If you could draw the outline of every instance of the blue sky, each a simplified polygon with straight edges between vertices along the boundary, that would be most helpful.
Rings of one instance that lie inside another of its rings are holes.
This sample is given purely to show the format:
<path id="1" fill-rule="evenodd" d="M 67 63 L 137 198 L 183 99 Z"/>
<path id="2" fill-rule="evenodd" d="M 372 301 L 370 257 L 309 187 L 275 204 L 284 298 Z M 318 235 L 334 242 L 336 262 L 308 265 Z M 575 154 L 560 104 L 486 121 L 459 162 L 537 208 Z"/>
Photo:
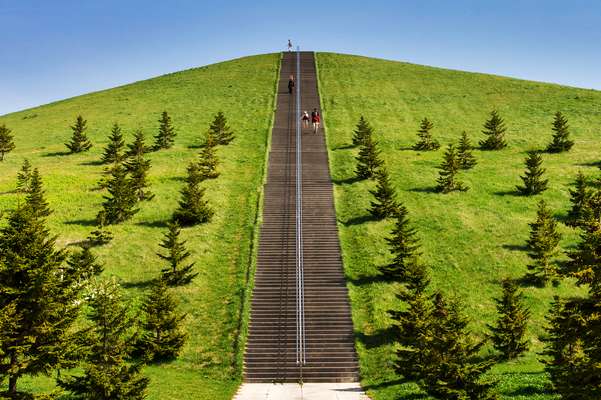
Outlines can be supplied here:
<path id="1" fill-rule="evenodd" d="M 357 54 L 456 69 L 491 73 L 589 88 L 601 88 L 601 0 L 544 1 L 424 0 L 287 2 L 281 1 L 174 0 L 157 2 L 150 0 L 0 0 L 0 114 L 175 71 L 247 55 L 284 50 L 288 37 L 304 49 Z"/>

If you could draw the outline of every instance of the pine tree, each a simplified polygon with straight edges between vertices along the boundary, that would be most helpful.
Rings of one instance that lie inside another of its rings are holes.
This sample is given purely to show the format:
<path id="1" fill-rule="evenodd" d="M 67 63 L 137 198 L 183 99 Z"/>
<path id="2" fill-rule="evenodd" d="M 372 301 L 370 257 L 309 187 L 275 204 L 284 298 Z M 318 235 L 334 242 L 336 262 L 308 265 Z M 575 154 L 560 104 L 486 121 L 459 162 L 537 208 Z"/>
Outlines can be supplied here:
<path id="1" fill-rule="evenodd" d="M 45 198 L 45 193 L 43 186 L 42 179 L 38 169 L 36 167 L 31 174 L 29 190 L 25 200 L 26 205 L 35 217 L 48 217 L 52 212 L 49 207 L 49 205 Z"/>
<path id="2" fill-rule="evenodd" d="M 11 131 L 5 124 L 1 124 L 0 127 L 0 162 L 4 160 L 5 154 L 11 152 L 15 147 L 13 134 L 12 136 Z"/>
<path id="3" fill-rule="evenodd" d="M 420 129 L 418 130 L 418 134 L 419 140 L 413 147 L 414 150 L 421 150 L 425 151 L 436 150 L 440 148 L 440 145 L 438 141 L 432 138 L 430 131 L 433 127 L 433 123 L 426 118 L 424 118 L 420 123 Z"/>
<path id="4" fill-rule="evenodd" d="M 175 359 L 183 346 L 187 336 L 182 330 L 181 324 L 187 315 L 178 312 L 179 303 L 176 299 L 170 292 L 165 281 L 158 279 L 153 284 L 151 291 L 142 306 L 143 319 L 142 330 L 142 335 L 137 347 L 147 360 L 152 361 L 163 361 Z"/>
<path id="5" fill-rule="evenodd" d="M 380 158 L 380 152 L 377 148 L 378 142 L 374 140 L 372 135 L 366 135 L 363 140 L 364 140 L 358 155 L 356 158 L 357 162 L 356 173 L 357 177 L 361 179 L 366 179 L 375 177 L 376 172 L 384 162 Z"/>
<path id="6" fill-rule="evenodd" d="M 547 147 L 547 151 L 553 153 L 557 153 L 567 151 L 571 149 L 574 144 L 574 142 L 569 139 L 569 129 L 568 122 L 561 112 L 556 112 L 554 118 L 553 126 L 552 130 L 554 131 L 552 141 Z"/>
<path id="7" fill-rule="evenodd" d="M 89 246 L 83 246 L 82 248 L 71 253 L 67 261 L 68 267 L 73 270 L 77 270 L 80 275 L 86 281 L 95 276 L 99 275 L 103 272 L 104 268 L 97 260 L 96 256 L 92 252 Z"/>
<path id="8" fill-rule="evenodd" d="M 111 164 L 118 163 L 122 162 L 125 158 L 123 151 L 125 144 L 122 133 L 121 134 L 121 129 L 116 122 L 111 129 L 111 134 L 109 137 L 109 142 L 105 148 L 101 160 L 102 164 Z"/>
<path id="9" fill-rule="evenodd" d="M 17 176 L 17 191 L 23 193 L 27 193 L 30 191 L 31 179 L 32 173 L 31 164 L 28 159 L 25 159 Z"/>
<path id="10" fill-rule="evenodd" d="M 150 185 L 147 180 L 148 171 L 150 170 L 151 164 L 150 160 L 144 158 L 144 151 L 143 136 L 141 136 L 141 144 L 132 148 L 132 150 L 136 150 L 137 152 L 131 155 L 125 165 L 125 170 L 130 176 L 131 188 L 135 193 L 139 201 L 148 201 L 154 199 L 154 194 L 148 190 L 146 190 Z"/>
<path id="11" fill-rule="evenodd" d="M 235 137 L 233 132 L 227 124 L 227 120 L 223 112 L 219 111 L 215 116 L 213 121 L 210 125 L 209 131 L 214 135 L 217 144 L 226 145 L 230 143 Z"/>
<path id="12" fill-rule="evenodd" d="M 479 143 L 483 150 L 499 150 L 506 147 L 507 145 L 504 139 L 506 128 L 503 120 L 495 109 L 490 114 L 490 119 L 486 121 L 484 125 L 484 130 L 481 132 L 487 136 L 485 140 Z"/>
<path id="13" fill-rule="evenodd" d="M 182 198 L 179 202 L 179 206 L 173 214 L 173 220 L 182 226 L 186 226 L 195 225 L 201 223 L 209 222 L 214 214 L 213 209 L 209 206 L 207 201 L 204 199 L 205 189 L 200 186 L 203 179 L 195 163 L 189 166 L 186 185 L 181 191 Z"/>
<path id="14" fill-rule="evenodd" d="M 551 281 L 555 283 L 558 279 L 558 272 L 557 267 L 553 263 L 553 259 L 558 251 L 558 246 L 561 239 L 561 235 L 557 230 L 557 223 L 554 219 L 551 211 L 547 206 L 545 200 L 540 200 L 537 211 L 537 217 L 536 221 L 530 224 L 530 236 L 527 242 L 528 255 L 534 262 L 527 267 L 530 271 L 529 277 L 544 283 Z"/>
<path id="15" fill-rule="evenodd" d="M 103 210 L 98 213 L 97 220 L 98 223 L 111 224 L 116 224 L 128 220 L 139 211 L 135 206 L 137 202 L 137 194 L 134 187 L 131 182 L 127 177 L 125 169 L 118 164 L 113 170 L 111 179 L 108 183 L 108 188 L 109 196 L 102 196 L 105 200 L 103 203 Z"/>
<path id="16" fill-rule="evenodd" d="M 368 191 L 374 196 L 374 201 L 371 202 L 371 207 L 369 211 L 372 216 L 377 219 L 382 219 L 394 216 L 398 211 L 398 204 L 396 200 L 396 194 L 391 184 L 386 166 L 382 165 L 376 173 L 376 177 L 377 185 L 375 190 Z"/>
<path id="17" fill-rule="evenodd" d="M 547 189 L 548 180 L 543 180 L 542 177 L 546 170 L 542 166 L 542 156 L 536 151 L 527 151 L 528 155 L 525 160 L 526 167 L 525 176 L 519 177 L 524 181 L 524 186 L 515 186 L 519 193 L 529 196 L 541 193 Z"/>
<path id="18" fill-rule="evenodd" d="M 583 216 L 583 210 L 586 206 L 591 196 L 591 194 L 585 177 L 581 171 L 579 171 L 574 184 L 575 188 L 573 189 L 569 189 L 570 199 L 572 206 L 571 210 L 568 212 L 566 224 L 570 226 L 576 227 Z"/>
<path id="19" fill-rule="evenodd" d="M 464 130 L 459 141 L 458 148 L 458 153 L 457 151 L 459 165 L 460 169 L 467 170 L 472 168 L 478 163 L 472 153 L 473 148 L 469 139 L 466 132 Z"/>
<path id="20" fill-rule="evenodd" d="M 390 264 L 380 267 L 380 272 L 389 279 L 393 279 L 399 282 L 406 282 L 406 272 L 410 264 L 415 263 L 417 259 L 421 254 L 420 250 L 421 246 L 415 228 L 412 227 L 408 218 L 408 212 L 405 206 L 400 205 L 396 214 L 396 221 L 390 237 L 386 239 L 393 260 Z"/>
<path id="21" fill-rule="evenodd" d="M 201 151 L 199 155 L 198 168 L 203 180 L 206 179 L 213 179 L 219 176 L 219 172 L 217 171 L 217 167 L 219 162 L 216 153 L 216 147 L 217 143 L 213 134 L 211 131 L 208 131 L 206 139 L 205 144 Z"/>
<path id="22" fill-rule="evenodd" d="M 120 399 L 137 400 L 146 398 L 146 388 L 149 382 L 148 378 L 143 377 L 140 372 L 140 365 L 127 363 L 135 345 L 136 335 L 131 333 L 131 328 L 134 324 L 134 319 L 129 316 L 130 312 L 124 303 L 122 294 L 117 284 L 113 282 L 106 282 L 98 286 L 90 298 L 90 311 L 88 317 L 93 324 L 87 331 L 84 342 L 87 346 L 84 353 L 83 376 L 72 376 L 59 380 L 59 385 L 68 391 L 75 399 L 96 400 L 109 400 Z"/>
<path id="23" fill-rule="evenodd" d="M 112 241 L 113 237 L 112 233 L 104 226 L 104 222 L 97 221 L 99 222 L 97 228 L 90 232 L 90 235 L 86 239 L 88 246 L 101 246 L 108 243 Z M 105 216 L 103 212 L 102 217 Z"/>
<path id="24" fill-rule="evenodd" d="M 162 111 L 161 117 L 159 121 L 160 125 L 158 134 L 155 137 L 155 142 L 154 149 L 157 150 L 163 149 L 167 149 L 172 147 L 174 143 L 176 134 L 173 126 L 172 125 L 171 117 L 168 115 L 167 111 Z"/>
<path id="25" fill-rule="evenodd" d="M 164 254 L 156 253 L 159 257 L 170 265 L 162 271 L 162 279 L 168 284 L 172 286 L 183 285 L 188 283 L 199 274 L 193 272 L 194 262 L 184 266 L 181 265 L 190 255 L 185 246 L 186 241 L 180 241 L 179 236 L 181 232 L 179 225 L 175 222 L 168 223 L 168 231 L 165 235 L 160 245 L 168 253 Z"/>
<path id="26" fill-rule="evenodd" d="M 127 145 L 127 150 L 125 154 L 126 157 L 130 157 L 141 156 L 145 155 L 148 151 L 148 148 L 145 143 L 145 138 L 144 134 L 142 130 L 139 129 L 134 132 L 134 141 Z"/>
<path id="27" fill-rule="evenodd" d="M 445 152 L 443 161 L 439 167 L 440 170 L 436 190 L 442 193 L 449 193 L 453 191 L 465 191 L 469 188 L 460 181 L 456 177 L 459 171 L 459 162 L 453 145 L 449 144 Z"/>
<path id="28" fill-rule="evenodd" d="M 502 284 L 503 288 L 503 293 L 502 298 L 496 299 L 498 318 L 494 326 L 488 326 L 492 333 L 491 337 L 496 350 L 502 353 L 503 359 L 514 359 L 524 352 L 528 350 L 528 340 L 524 339 L 530 314 L 529 310 L 524 304 L 524 298 L 523 293 L 519 291 L 515 283 L 508 279 L 504 279 Z"/>
<path id="29" fill-rule="evenodd" d="M 19 398 L 18 383 L 21 378 L 27 376 L 49 375 L 58 368 L 72 368 L 73 339 L 72 335 L 74 322 L 78 319 L 79 301 L 82 277 L 78 270 L 66 270 L 62 267 L 66 257 L 65 250 L 56 250 L 56 237 L 51 236 L 45 225 L 44 218 L 36 214 L 29 204 L 20 205 L 8 215 L 8 220 L 0 230 L 0 310 L 9 314 L 10 320 L 4 323 L 5 329 L 0 330 L 0 380 L 9 379 L 6 394 L 9 398 Z"/>
<path id="30" fill-rule="evenodd" d="M 364 118 L 365 117 L 361 116 L 357 124 L 355 131 L 353 131 L 353 137 L 352 142 L 354 146 L 363 145 L 364 137 L 373 135 L 373 129 L 370 125 Z"/>
<path id="31" fill-rule="evenodd" d="M 85 132 L 87 128 L 87 121 L 83 119 L 81 115 L 79 115 L 76 120 L 75 125 L 71 126 L 72 131 L 73 131 L 72 135 L 71 142 L 65 144 L 71 153 L 77 153 L 87 151 L 93 146 L 87 137 Z"/>

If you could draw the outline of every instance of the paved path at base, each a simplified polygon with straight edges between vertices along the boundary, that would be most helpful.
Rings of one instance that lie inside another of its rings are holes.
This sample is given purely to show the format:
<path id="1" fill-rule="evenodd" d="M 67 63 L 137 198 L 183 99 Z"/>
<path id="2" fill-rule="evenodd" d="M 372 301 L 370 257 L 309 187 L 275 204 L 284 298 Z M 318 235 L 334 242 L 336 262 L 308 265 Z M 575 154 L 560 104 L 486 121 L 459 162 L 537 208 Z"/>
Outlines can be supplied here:
<path id="1" fill-rule="evenodd" d="M 244 383 L 240 388 L 233 400 L 369 400 L 358 383 L 307 383 L 303 385 L 286 383 L 287 384 L 281 384 Z"/>

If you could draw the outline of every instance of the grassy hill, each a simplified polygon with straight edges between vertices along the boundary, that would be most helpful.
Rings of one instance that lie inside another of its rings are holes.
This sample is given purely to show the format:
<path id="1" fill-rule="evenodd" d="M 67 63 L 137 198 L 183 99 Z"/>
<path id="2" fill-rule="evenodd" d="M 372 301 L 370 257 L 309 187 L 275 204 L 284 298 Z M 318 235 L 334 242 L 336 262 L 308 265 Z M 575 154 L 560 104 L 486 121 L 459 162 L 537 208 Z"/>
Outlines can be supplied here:
<path id="1" fill-rule="evenodd" d="M 17 147 L 0 165 L 0 210 L 12 209 L 19 200 L 19 195 L 14 193 L 16 174 L 25 157 L 41 170 L 49 202 L 55 213 L 48 219 L 50 230 L 58 236 L 59 246 L 70 246 L 86 238 L 93 227 L 94 219 L 101 206 L 103 192 L 94 189 L 103 169 L 97 163 L 113 123 L 118 121 L 129 143 L 135 129 L 142 128 L 150 145 L 158 129 L 158 118 L 164 109 L 170 113 L 177 131 L 176 145 L 171 149 L 150 154 L 152 165 L 150 172 L 151 189 L 156 195 L 154 200 L 141 204 L 140 211 L 132 220 L 112 228 L 115 238 L 111 243 L 98 249 L 97 254 L 105 266 L 104 276 L 116 276 L 126 289 L 133 305 L 139 303 L 149 280 L 157 276 L 163 265 L 155 254 L 165 229 L 165 224 L 176 207 L 188 163 L 196 157 L 209 123 L 217 111 L 223 110 L 236 134 L 235 142 L 218 150 L 221 176 L 206 185 L 208 199 L 217 211 L 211 223 L 183 230 L 183 235 L 200 275 L 192 283 L 176 290 L 188 315 L 186 322 L 189 339 L 178 361 L 147 368 L 145 372 L 151 377 L 148 399 L 230 399 L 240 379 L 241 341 L 244 336 L 244 302 L 247 291 L 247 274 L 252 272 L 252 255 L 269 133 L 272 119 L 279 55 L 271 54 L 245 58 L 176 73 L 11 114 L 0 117 L 0 122 L 12 129 Z M 90 152 L 79 155 L 67 155 L 64 144 L 70 137 L 70 127 L 79 113 L 88 120 L 89 136 L 94 144 Z M 52 379 L 39 378 L 22 384 L 37 390 L 52 388 Z"/>
<path id="2" fill-rule="evenodd" d="M 596 164 L 600 158 L 601 92 L 480 74 L 461 72 L 354 56 L 320 53 L 317 60 L 332 174 L 335 181 L 335 198 L 345 266 L 348 279 L 364 385 L 376 400 L 403 398 L 422 399 L 416 386 L 399 381 L 392 372 L 392 350 L 390 345 L 381 345 L 381 335 L 391 323 L 385 313 L 394 304 L 389 284 L 370 281 L 378 266 L 389 261 L 385 239 L 393 226 L 390 221 L 370 221 L 367 212 L 371 198 L 367 190 L 374 186 L 373 182 L 353 180 L 356 150 L 350 147 L 352 132 L 361 114 L 372 123 L 400 200 L 405 204 L 422 241 L 425 261 L 431 266 L 434 287 L 462 299 L 473 322 L 473 330 L 482 336 L 495 317 L 494 297 L 501 295 L 500 280 L 505 276 L 518 278 L 524 275 L 528 259 L 523 248 L 536 212 L 536 203 L 543 197 L 561 220 L 569 208 L 568 188 L 579 170 L 592 177 L 600 176 Z M 529 336 L 531 351 L 519 360 L 498 365 L 493 371 L 504 399 L 554 399 L 544 388 L 548 381 L 537 353 L 543 348 L 539 338 L 544 332 L 545 314 L 554 295 L 573 295 L 581 292 L 568 281 L 557 287 L 523 287 L 532 315 Z M 474 144 L 483 139 L 482 126 L 492 109 L 497 109 L 506 120 L 508 148 L 493 152 L 474 151 L 479 164 L 461 176 L 470 188 L 469 192 L 444 195 L 433 192 L 444 148 L 448 143 L 457 142 L 462 131 L 466 130 Z M 528 149 L 544 149 L 551 137 L 551 122 L 556 111 L 561 111 L 569 120 L 575 146 L 570 153 L 542 155 L 550 188 L 541 195 L 527 198 L 514 195 L 515 186 L 522 183 L 519 176 L 523 174 L 525 153 Z M 442 149 L 434 152 L 417 152 L 409 149 L 416 141 L 419 122 L 424 116 L 434 122 L 433 134 L 442 144 Z M 577 233 L 561 224 L 563 249 L 571 246 L 577 238 Z"/>

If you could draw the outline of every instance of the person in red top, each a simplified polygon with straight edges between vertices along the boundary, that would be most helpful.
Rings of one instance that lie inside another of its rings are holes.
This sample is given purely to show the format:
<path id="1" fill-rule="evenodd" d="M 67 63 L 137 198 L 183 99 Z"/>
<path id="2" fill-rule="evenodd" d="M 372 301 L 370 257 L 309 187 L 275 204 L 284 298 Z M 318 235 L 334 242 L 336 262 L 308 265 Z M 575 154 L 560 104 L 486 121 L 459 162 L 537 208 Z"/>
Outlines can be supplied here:
<path id="1" fill-rule="evenodd" d="M 315 107 L 311 115 L 312 117 L 312 121 L 313 129 L 314 133 L 317 133 L 318 129 L 319 131 L 320 121 L 320 115 L 316 108 Z"/>

